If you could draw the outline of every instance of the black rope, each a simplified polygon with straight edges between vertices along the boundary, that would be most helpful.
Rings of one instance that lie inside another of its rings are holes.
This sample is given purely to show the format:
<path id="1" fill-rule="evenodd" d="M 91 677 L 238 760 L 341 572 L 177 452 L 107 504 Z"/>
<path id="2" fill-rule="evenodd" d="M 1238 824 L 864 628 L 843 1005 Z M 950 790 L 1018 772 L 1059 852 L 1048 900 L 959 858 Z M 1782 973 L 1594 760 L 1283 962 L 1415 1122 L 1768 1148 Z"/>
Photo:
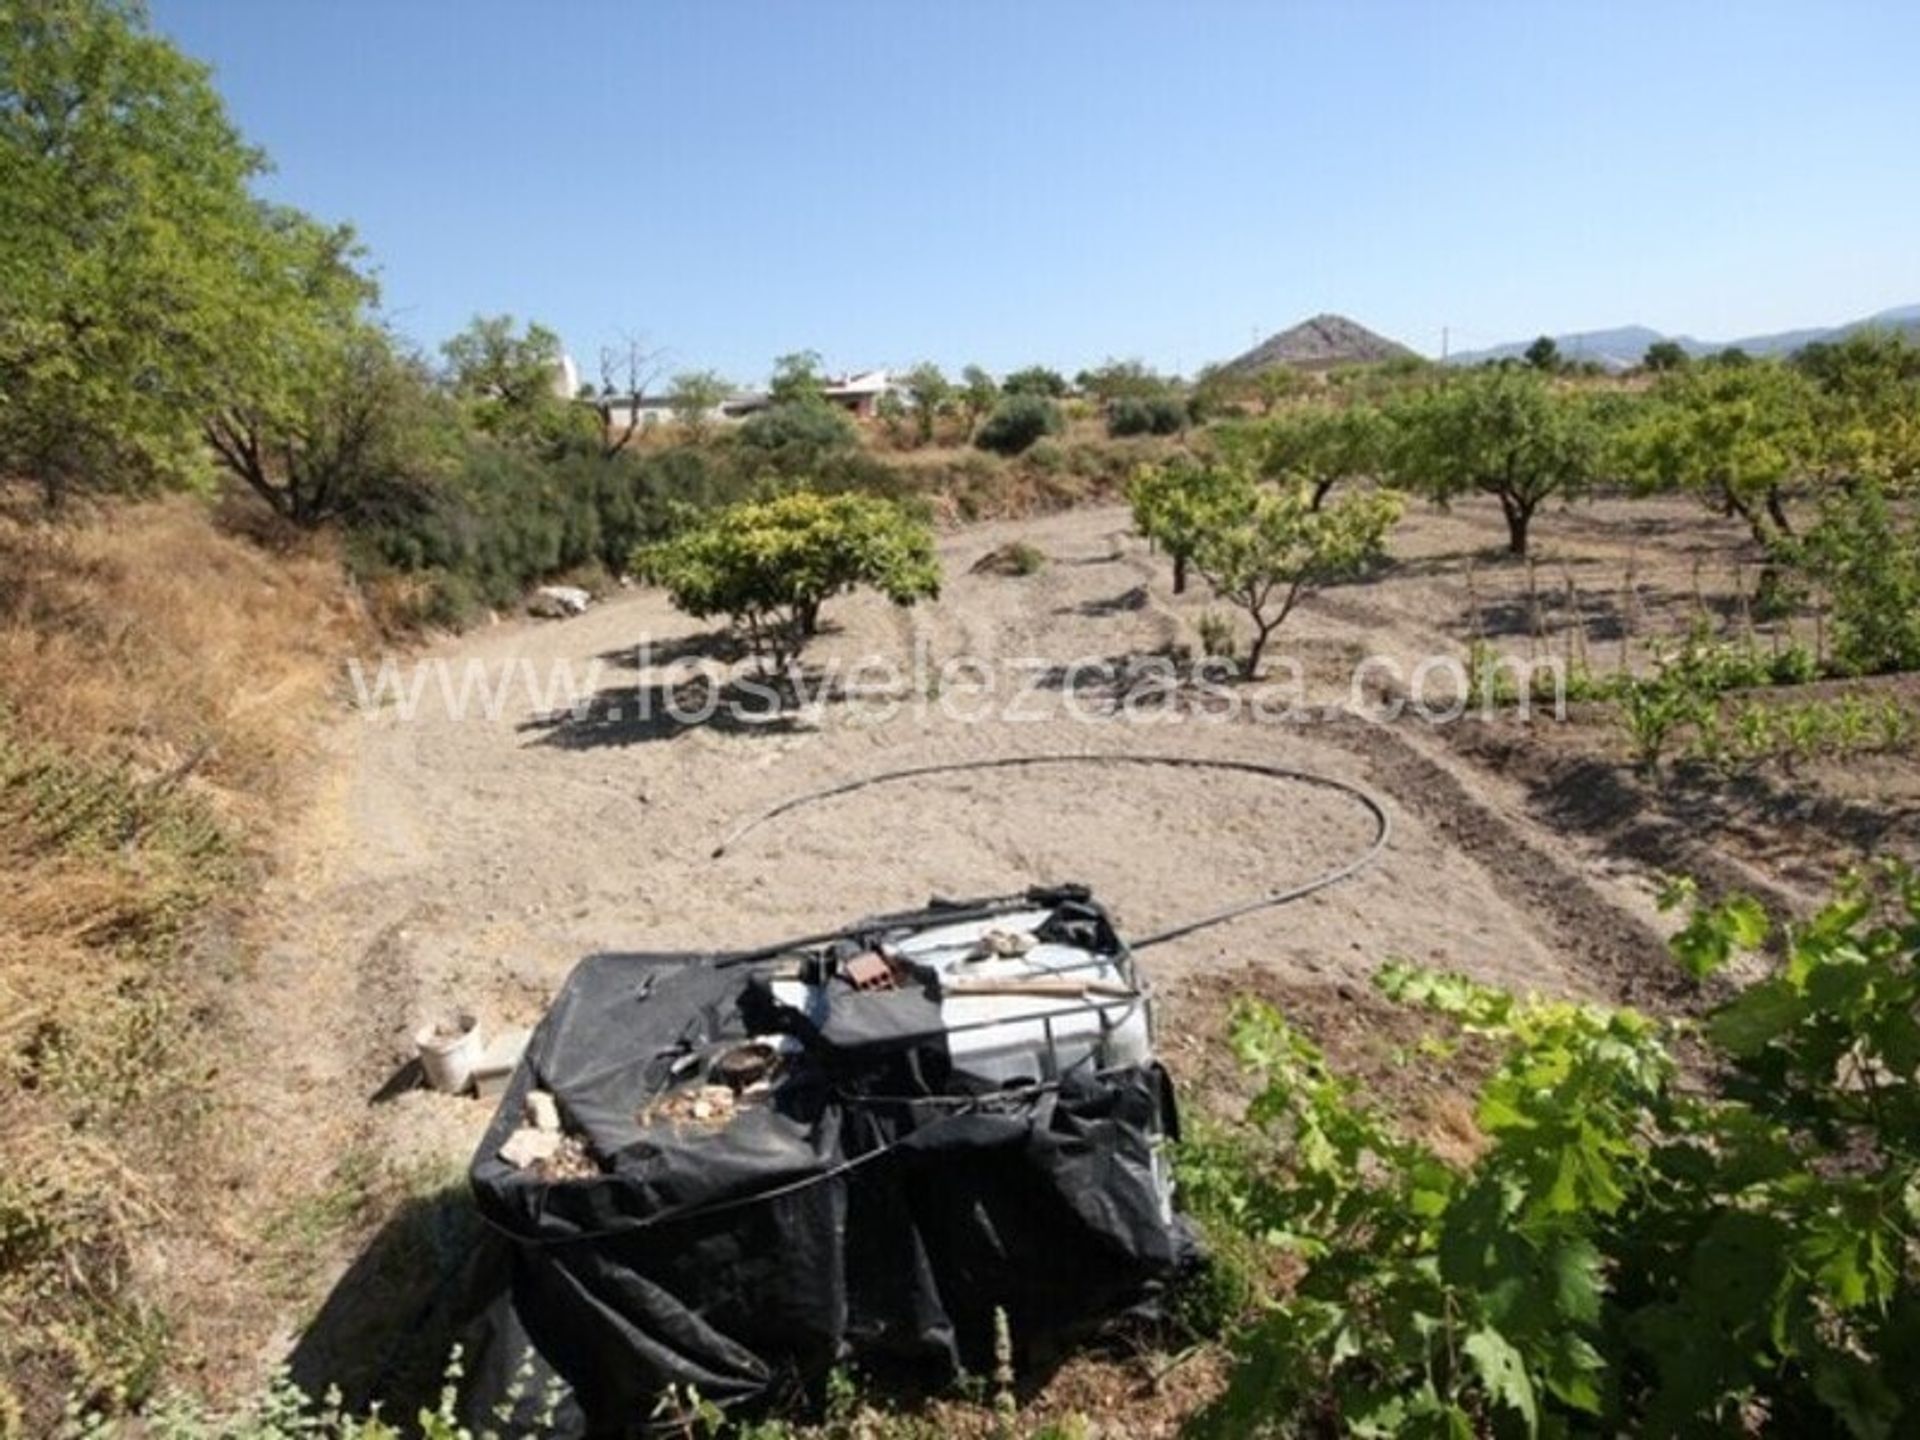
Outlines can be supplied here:
<path id="1" fill-rule="evenodd" d="M 736 825 L 711 852 L 715 860 L 759 827 L 800 808 L 881 785 L 933 776 L 1058 764 L 1124 764 L 1234 771 L 1311 785 L 1341 793 L 1359 802 L 1374 817 L 1375 835 L 1363 851 L 1345 863 L 1303 883 L 1270 892 L 1175 925 L 1131 943 L 1134 951 L 1149 948 L 1260 910 L 1285 904 L 1350 878 L 1378 858 L 1391 839 L 1391 818 L 1383 802 L 1364 787 L 1322 773 L 1253 761 L 1153 754 L 1029 754 L 907 767 L 871 774 L 792 797 Z"/>

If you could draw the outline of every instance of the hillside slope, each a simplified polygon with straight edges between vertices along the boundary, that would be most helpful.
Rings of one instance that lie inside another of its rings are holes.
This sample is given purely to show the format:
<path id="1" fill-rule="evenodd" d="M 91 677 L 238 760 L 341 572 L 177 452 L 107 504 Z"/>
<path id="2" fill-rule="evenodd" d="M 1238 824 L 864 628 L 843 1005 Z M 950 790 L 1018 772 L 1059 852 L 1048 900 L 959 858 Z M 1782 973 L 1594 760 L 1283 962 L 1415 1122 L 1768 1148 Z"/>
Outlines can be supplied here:
<path id="1" fill-rule="evenodd" d="M 1329 313 L 1317 315 L 1276 334 L 1219 367 L 1224 375 L 1251 375 L 1280 366 L 1314 370 L 1349 364 L 1376 363 L 1414 354 L 1407 347 L 1381 336 L 1345 316 Z"/>

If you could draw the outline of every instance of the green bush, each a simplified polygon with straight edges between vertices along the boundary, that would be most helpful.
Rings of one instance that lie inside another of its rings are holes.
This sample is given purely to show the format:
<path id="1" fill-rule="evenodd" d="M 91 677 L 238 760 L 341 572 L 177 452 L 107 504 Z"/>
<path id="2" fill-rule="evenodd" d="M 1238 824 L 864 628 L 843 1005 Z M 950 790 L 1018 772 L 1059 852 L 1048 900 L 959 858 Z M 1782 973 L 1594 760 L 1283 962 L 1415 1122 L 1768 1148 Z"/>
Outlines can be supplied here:
<path id="1" fill-rule="evenodd" d="M 1835 662 L 1848 673 L 1868 674 L 1920 668 L 1920 526 L 1897 523 L 1879 486 L 1863 482 L 1830 499 L 1805 548 L 1810 570 L 1824 583 L 1833 607 Z"/>
<path id="2" fill-rule="evenodd" d="M 796 656 L 816 631 L 823 602 L 862 585 L 877 590 L 902 607 L 939 593 L 940 573 L 931 530 L 900 505 L 875 497 L 846 494 L 829 496 L 804 491 L 725 508 L 668 540 L 642 548 L 633 556 L 636 573 L 668 590 L 675 606 L 697 617 L 724 615 L 747 639 L 757 653 L 777 667 Z"/>
<path id="3" fill-rule="evenodd" d="M 1208 1222 L 1288 1253 L 1303 1273 L 1240 1331 L 1229 1389 L 1195 1427 L 1200 1435 L 1903 1435 L 1920 1419 L 1911 1381 L 1920 1332 L 1920 876 L 1894 869 L 1878 887 L 1851 884 L 1807 923 L 1787 931 L 1781 960 L 1695 1023 L 1664 1024 L 1624 1009 L 1513 997 L 1458 978 L 1391 964 L 1378 977 L 1386 994 L 1436 1014 L 1496 1047 L 1497 1066 L 1479 1090 L 1476 1120 L 1485 1146 L 1459 1165 L 1405 1135 L 1272 1009 L 1248 1002 L 1236 1012 L 1235 1047 L 1263 1085 L 1248 1111 L 1256 1130 L 1233 1151 L 1211 1146 L 1190 1194 Z M 1676 958 L 1698 982 L 1769 940 L 1766 912 L 1744 898 L 1697 912 L 1674 945 Z M 1693 1057 L 1683 1075 L 1675 1050 L 1683 1042 Z"/>
<path id="4" fill-rule="evenodd" d="M 1002 455 L 1018 455 L 1045 436 L 1057 433 L 1064 427 L 1058 406 L 1041 396 L 1026 394 L 1012 394 L 1002 399 L 982 424 L 974 442 L 978 447 Z"/>
<path id="5" fill-rule="evenodd" d="M 737 431 L 737 445 L 756 459 L 783 473 L 796 473 L 816 468 L 824 458 L 853 449 L 858 440 L 854 423 L 844 411 L 824 403 L 794 402 L 775 405 L 748 418 Z"/>
<path id="6" fill-rule="evenodd" d="M 1172 435 L 1180 433 L 1185 427 L 1187 420 L 1186 409 L 1177 398 L 1169 395 L 1143 397 L 1127 396 L 1116 399 L 1107 407 L 1106 418 L 1108 435 L 1117 438 L 1147 435 Z"/>

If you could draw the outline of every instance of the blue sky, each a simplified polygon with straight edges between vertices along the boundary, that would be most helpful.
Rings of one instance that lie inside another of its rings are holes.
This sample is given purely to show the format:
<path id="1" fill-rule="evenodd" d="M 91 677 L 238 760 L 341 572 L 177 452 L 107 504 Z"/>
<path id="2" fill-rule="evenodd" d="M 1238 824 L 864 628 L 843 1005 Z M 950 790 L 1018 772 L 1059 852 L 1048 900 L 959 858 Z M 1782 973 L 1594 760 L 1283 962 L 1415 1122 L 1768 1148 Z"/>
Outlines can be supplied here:
<path id="1" fill-rule="evenodd" d="M 768 0 L 149 0 L 156 26 L 211 65 L 238 123 L 276 162 L 270 194 L 358 227 L 377 262 L 396 326 L 431 347 L 479 311 L 537 317 L 560 331 L 590 380 L 601 347 L 634 333 L 684 367 L 755 381 L 779 352 L 813 347 L 835 368 L 913 363 L 1079 366 L 1122 355 L 1189 372 L 1313 312 L 1335 310 L 1431 354 L 1450 325 L 1456 350 L 1541 333 L 1637 322 L 1711 338 L 1837 321 L 1920 299 L 1920 5 L 1639 3 L 1071 3 L 1067 0 Z"/>

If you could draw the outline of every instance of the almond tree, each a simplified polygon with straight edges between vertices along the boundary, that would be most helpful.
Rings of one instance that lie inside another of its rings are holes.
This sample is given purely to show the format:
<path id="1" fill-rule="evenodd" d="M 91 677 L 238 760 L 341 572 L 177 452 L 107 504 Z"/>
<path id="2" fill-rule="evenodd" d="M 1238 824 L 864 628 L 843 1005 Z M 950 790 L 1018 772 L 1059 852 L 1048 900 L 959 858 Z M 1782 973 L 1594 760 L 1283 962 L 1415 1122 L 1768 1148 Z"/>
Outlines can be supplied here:
<path id="1" fill-rule="evenodd" d="M 1581 494 L 1595 477 L 1602 455 L 1601 432 L 1584 397 L 1556 390 L 1537 373 L 1513 367 L 1488 367 L 1403 396 L 1391 410 L 1396 436 L 1389 467 L 1401 488 L 1426 494 L 1443 505 L 1460 495 L 1477 492 L 1497 498 L 1508 526 L 1510 554 L 1527 555 L 1531 519 L 1546 500 Z"/>

